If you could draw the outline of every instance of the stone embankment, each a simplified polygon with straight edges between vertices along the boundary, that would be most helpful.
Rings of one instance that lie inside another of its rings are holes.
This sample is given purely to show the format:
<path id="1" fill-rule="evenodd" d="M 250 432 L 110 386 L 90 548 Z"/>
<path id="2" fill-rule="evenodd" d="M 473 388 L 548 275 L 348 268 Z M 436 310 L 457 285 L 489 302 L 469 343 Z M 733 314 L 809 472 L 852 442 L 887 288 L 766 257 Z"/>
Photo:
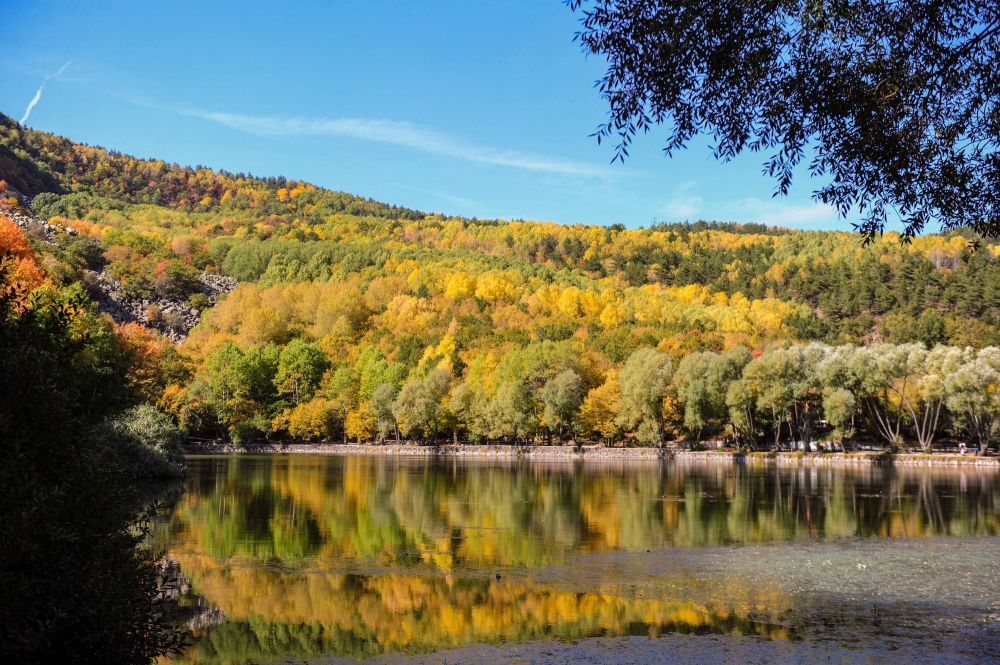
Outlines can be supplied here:
<path id="1" fill-rule="evenodd" d="M 158 330 L 174 343 L 181 342 L 200 320 L 201 312 L 197 309 L 189 307 L 183 301 L 158 298 L 137 299 L 126 294 L 121 284 L 103 271 L 84 271 L 86 284 L 98 301 L 99 311 L 107 313 L 118 323 L 137 322 Z M 74 236 L 78 233 L 72 227 L 51 224 L 40 219 L 31 212 L 32 198 L 9 186 L 5 195 L 17 197 L 21 209 L 7 208 L 2 212 L 28 235 L 54 245 L 56 235 L 62 233 Z M 218 298 L 233 291 L 239 284 L 234 278 L 202 271 L 199 276 L 200 290 L 208 299 L 210 306 L 214 305 Z M 150 316 L 151 311 L 156 313 L 154 318 Z"/>
<path id="2" fill-rule="evenodd" d="M 184 446 L 187 454 L 262 454 L 363 455 L 410 457 L 480 458 L 548 460 L 636 460 L 659 461 L 663 460 L 763 464 L 818 466 L 857 466 L 880 465 L 925 466 L 979 466 L 1000 468 L 1000 458 L 952 455 L 899 454 L 891 456 L 872 453 L 755 453 L 751 454 L 713 451 L 681 451 L 656 448 L 609 448 L 601 446 L 540 446 L 466 445 L 425 446 L 413 444 L 364 445 L 360 444 L 294 444 L 272 443 L 241 445 L 210 442 L 190 442 Z"/>

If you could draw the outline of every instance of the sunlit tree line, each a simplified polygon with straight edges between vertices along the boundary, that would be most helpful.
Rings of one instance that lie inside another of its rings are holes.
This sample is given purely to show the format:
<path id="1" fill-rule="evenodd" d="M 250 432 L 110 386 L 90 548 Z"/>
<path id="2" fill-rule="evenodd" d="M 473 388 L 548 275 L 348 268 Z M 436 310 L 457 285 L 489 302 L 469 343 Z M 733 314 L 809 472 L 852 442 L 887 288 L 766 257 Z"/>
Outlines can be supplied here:
<path id="1" fill-rule="evenodd" d="M 587 353 L 583 344 L 542 342 L 496 354 L 479 354 L 459 373 L 447 350 L 429 349 L 413 369 L 387 359 L 377 347 L 364 347 L 355 363 L 332 363 L 319 344 L 295 339 L 282 348 L 272 343 L 243 350 L 228 341 L 208 355 L 205 372 L 187 390 L 184 418 L 216 418 L 239 441 L 274 432 L 309 440 L 339 437 L 344 440 L 384 442 L 404 439 L 424 443 L 459 442 L 529 444 L 599 441 L 660 445 L 680 439 L 685 446 L 716 439 L 748 449 L 784 449 L 799 442 L 863 440 L 896 447 L 912 443 L 927 451 L 943 435 L 964 439 L 985 450 L 995 438 L 1000 410 L 1000 350 L 885 343 L 871 346 L 773 345 L 756 354 L 739 345 L 724 352 L 694 351 L 677 360 L 648 346 L 635 350 L 622 365 L 609 367 Z"/>

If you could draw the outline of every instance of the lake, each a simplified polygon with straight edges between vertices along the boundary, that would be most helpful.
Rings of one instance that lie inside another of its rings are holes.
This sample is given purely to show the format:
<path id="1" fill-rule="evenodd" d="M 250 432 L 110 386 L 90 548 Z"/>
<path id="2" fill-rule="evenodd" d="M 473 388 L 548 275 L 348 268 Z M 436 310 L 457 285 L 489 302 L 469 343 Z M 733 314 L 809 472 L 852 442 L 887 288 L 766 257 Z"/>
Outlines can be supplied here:
<path id="1" fill-rule="evenodd" d="M 186 483 L 164 494 L 165 508 L 153 527 L 152 545 L 165 551 L 178 582 L 178 619 L 192 628 L 196 639 L 181 662 L 227 663 L 374 658 L 380 662 L 663 662 L 730 662 L 707 654 L 755 654 L 765 662 L 807 662 L 820 657 L 838 662 L 1000 662 L 1000 474 L 993 469 L 779 467 L 760 463 L 651 461 L 515 462 L 356 456 L 242 455 L 192 458 Z"/>

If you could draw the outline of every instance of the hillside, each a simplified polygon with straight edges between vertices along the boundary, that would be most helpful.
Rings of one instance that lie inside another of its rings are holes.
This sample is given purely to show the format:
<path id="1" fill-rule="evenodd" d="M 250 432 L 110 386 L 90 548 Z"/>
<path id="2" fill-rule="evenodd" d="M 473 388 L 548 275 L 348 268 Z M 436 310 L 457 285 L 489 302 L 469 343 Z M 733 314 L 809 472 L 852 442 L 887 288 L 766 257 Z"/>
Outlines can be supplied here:
<path id="1" fill-rule="evenodd" d="M 975 252 L 962 234 L 928 235 L 902 246 L 893 233 L 865 248 L 853 233 L 803 231 L 714 222 L 664 225 L 643 229 L 447 217 L 384 204 L 282 177 L 261 178 L 136 158 L 25 128 L 0 115 L 0 179 L 30 199 L 8 195 L 3 204 L 10 213 L 24 207 L 52 225 L 54 245 L 35 240 L 42 265 L 55 280 L 93 282 L 92 273 L 114 281 L 135 302 L 151 303 L 146 319 L 164 329 L 157 297 L 206 313 L 178 349 L 182 359 L 158 400 L 194 433 L 242 438 L 287 430 L 309 438 L 338 432 L 355 439 L 374 435 L 382 421 L 371 404 L 377 387 L 424 381 L 440 368 L 454 381 L 492 395 L 511 382 L 527 386 L 537 412 L 532 431 L 544 420 L 539 390 L 561 370 L 572 368 L 584 396 L 605 388 L 635 350 L 649 346 L 677 363 L 693 352 L 721 352 L 741 346 L 758 355 L 771 343 L 820 341 L 829 344 L 920 343 L 979 348 L 999 343 L 1000 245 L 986 243 Z M 202 287 L 205 275 L 227 275 L 243 285 L 212 309 Z M 423 430 L 426 437 L 466 432 L 443 416 Z"/>

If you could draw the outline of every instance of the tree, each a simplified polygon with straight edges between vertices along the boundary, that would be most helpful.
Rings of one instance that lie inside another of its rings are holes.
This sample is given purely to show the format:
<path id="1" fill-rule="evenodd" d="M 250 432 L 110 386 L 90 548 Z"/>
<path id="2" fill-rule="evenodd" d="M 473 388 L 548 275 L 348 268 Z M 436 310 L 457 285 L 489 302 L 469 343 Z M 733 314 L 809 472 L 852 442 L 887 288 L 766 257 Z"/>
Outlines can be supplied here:
<path id="1" fill-rule="evenodd" d="M 462 426 L 468 427 L 473 415 L 473 409 L 475 397 L 475 392 L 467 383 L 460 383 L 452 388 L 449 397 L 448 410 L 455 422 L 453 433 L 453 440 L 456 445 L 458 443 L 459 429 Z"/>
<path id="2" fill-rule="evenodd" d="M 861 406 L 877 435 L 894 448 L 902 442 L 903 412 L 891 398 L 892 386 L 906 375 L 906 353 L 898 354 L 896 345 L 880 345 L 868 348 L 843 345 L 831 350 L 816 369 L 826 392 L 845 390 L 851 393 L 856 404 Z"/>
<path id="3" fill-rule="evenodd" d="M 910 355 L 912 370 L 919 374 L 914 378 L 912 391 L 899 390 L 899 399 L 910 415 L 919 445 L 924 452 L 930 451 L 937 432 L 941 412 L 947 397 L 947 377 L 956 372 L 969 355 L 965 350 L 939 345 L 924 354 L 915 352 Z"/>
<path id="4" fill-rule="evenodd" d="M 311 400 L 316 391 L 329 364 L 320 346 L 314 343 L 308 343 L 295 338 L 281 351 L 274 383 L 279 392 L 290 397 L 293 405 Z"/>
<path id="5" fill-rule="evenodd" d="M 473 415 L 470 429 L 474 434 L 489 439 L 508 439 L 516 444 L 520 435 L 526 433 L 532 425 L 531 408 L 531 400 L 525 385 L 517 382 L 504 382 L 490 399 L 482 389 L 477 390 L 473 400 Z"/>
<path id="6" fill-rule="evenodd" d="M 587 432 L 594 432 L 612 443 L 621 431 L 616 422 L 618 413 L 617 406 L 621 398 L 621 392 L 617 374 L 612 371 L 607 374 L 605 382 L 588 393 L 580 409 L 580 418 Z"/>
<path id="7" fill-rule="evenodd" d="M 541 392 L 541 396 L 545 406 L 543 417 L 548 429 L 558 428 L 558 439 L 561 446 L 563 438 L 564 427 L 570 426 L 581 404 L 581 377 L 572 370 L 565 370 L 545 383 Z"/>
<path id="8" fill-rule="evenodd" d="M 450 372 L 442 367 L 436 367 L 425 377 L 423 382 L 429 402 L 428 425 L 430 429 L 430 433 L 436 441 L 444 423 L 443 419 L 446 415 L 445 402 L 449 394 L 452 378 Z"/>
<path id="9" fill-rule="evenodd" d="M 359 383 L 357 375 L 350 367 L 340 366 L 330 377 L 325 393 L 327 397 L 331 412 L 339 422 L 343 431 L 343 443 L 347 444 L 347 421 L 349 413 L 359 407 Z"/>
<path id="10" fill-rule="evenodd" d="M 400 392 L 392 408 L 393 414 L 403 435 L 409 436 L 415 433 L 422 437 L 432 415 L 431 401 L 424 386 L 423 381 L 415 380 L 406 383 Z"/>
<path id="11" fill-rule="evenodd" d="M 755 414 L 756 406 L 754 398 L 746 381 L 742 378 L 728 385 L 726 393 L 726 404 L 728 409 L 730 423 L 736 440 L 741 448 L 745 446 L 751 450 L 756 449 L 757 430 Z"/>
<path id="12" fill-rule="evenodd" d="M 813 196 L 845 215 L 855 205 L 865 217 L 860 229 L 868 241 L 882 231 L 889 210 L 905 221 L 904 237 L 914 237 L 929 221 L 938 220 L 944 227 L 969 226 L 985 236 L 1000 233 L 997 187 L 1000 165 L 993 157 L 1000 146 L 1000 81 L 994 65 L 1000 52 L 1000 8 L 994 3 L 965 0 L 894 2 L 846 0 L 839 2 L 718 0 L 568 0 L 573 10 L 585 6 L 579 40 L 585 52 L 608 59 L 608 68 L 598 87 L 610 106 L 610 119 L 597 130 L 598 139 L 618 135 L 617 159 L 623 159 L 634 136 L 662 123 L 670 128 L 665 153 L 672 156 L 702 131 L 712 136 L 715 158 L 728 161 L 746 150 L 775 152 L 765 161 L 765 171 L 777 180 L 777 193 L 787 194 L 796 167 L 805 162 L 811 175 L 829 178 Z"/>
<path id="13" fill-rule="evenodd" d="M 406 366 L 396 363 L 390 363 L 379 349 L 367 345 L 362 350 L 354 368 L 360 379 L 360 396 L 362 400 L 370 399 L 378 385 L 385 383 L 392 385 L 398 391 L 401 387 L 408 372 Z"/>
<path id="14" fill-rule="evenodd" d="M 980 455 L 985 455 L 991 441 L 1000 412 L 1000 348 L 988 347 L 979 351 L 974 358 L 968 360 L 948 375 L 945 380 L 946 404 L 948 409 L 965 423 L 965 427 L 977 438 Z"/>
<path id="15" fill-rule="evenodd" d="M 176 477 L 185 475 L 186 464 L 182 447 L 183 438 L 172 418 L 149 404 L 140 404 L 106 421 L 96 428 L 91 438 L 95 446 L 106 448 L 108 453 L 117 459 L 122 471 L 132 478 Z"/>
<path id="16" fill-rule="evenodd" d="M 189 265 L 177 260 L 165 261 L 157 270 L 157 275 L 153 283 L 154 292 L 159 298 L 177 300 L 184 300 L 190 295 L 198 292 L 200 287 L 197 270 Z"/>
<path id="17" fill-rule="evenodd" d="M 127 393 L 127 356 L 109 322 L 100 317 L 78 284 L 59 289 L 23 280 L 33 260 L 28 251 L 17 261 L 0 248 L 0 420 L 0 587 L 0 661 L 27 665 L 57 662 L 100 663 L 149 663 L 168 653 L 179 653 L 184 645 L 183 633 L 172 625 L 154 551 L 140 547 L 147 533 L 128 470 L 128 459 L 117 456 L 115 447 L 95 446 L 87 433 L 136 399 Z M 154 426 L 153 446 L 161 444 L 162 421 Z"/>
<path id="18" fill-rule="evenodd" d="M 442 401 L 447 394 L 450 383 L 450 376 L 446 369 L 435 368 L 422 380 L 413 380 L 406 383 L 403 387 L 393 406 L 393 414 L 402 433 L 408 436 L 415 433 L 423 437 L 432 434 L 436 440 L 441 416 L 445 411 Z"/>
<path id="19" fill-rule="evenodd" d="M 713 420 L 729 420 L 726 396 L 730 384 L 740 379 L 744 368 L 750 361 L 750 354 L 744 347 L 738 346 L 721 355 L 708 351 L 691 353 L 683 358 L 674 373 L 673 384 L 677 392 L 678 401 L 684 406 L 684 427 L 694 433 L 696 440 L 700 441 L 703 428 Z"/>
<path id="20" fill-rule="evenodd" d="M 758 411 L 768 415 L 774 432 L 774 450 L 780 450 L 781 426 L 787 420 L 795 401 L 795 390 L 794 383 L 800 368 L 797 357 L 780 348 L 771 347 L 761 356 L 752 360 L 744 370 L 742 379 L 747 392 L 751 396 Z"/>
<path id="21" fill-rule="evenodd" d="M 826 389 L 823 394 L 823 410 L 826 420 L 835 427 L 834 434 L 840 438 L 850 438 L 854 431 L 854 421 L 857 409 L 857 403 L 852 393 L 844 388 Z"/>
<path id="22" fill-rule="evenodd" d="M 275 410 L 280 410 L 281 404 L 274 408 L 277 397 L 274 380 L 278 370 L 280 351 L 273 343 L 263 346 L 252 347 L 243 354 L 235 344 L 226 342 L 215 350 L 207 361 L 207 379 L 211 394 L 210 399 L 221 423 L 229 426 L 230 431 L 241 422 L 261 423 L 268 421 Z"/>
<path id="23" fill-rule="evenodd" d="M 615 423 L 627 430 L 634 430 L 638 439 L 644 443 L 662 442 L 664 434 L 662 409 L 665 392 L 672 375 L 672 364 L 669 357 L 650 348 L 641 348 L 631 353 L 620 375 L 621 398 L 617 406 L 618 414 Z"/>
<path id="24" fill-rule="evenodd" d="M 290 435 L 297 439 L 310 440 L 325 438 L 331 433 L 331 403 L 322 397 L 316 397 L 307 402 L 302 402 L 292 409 L 285 409 L 283 413 L 275 419 L 275 429 L 287 429 Z"/>
<path id="25" fill-rule="evenodd" d="M 388 383 L 381 383 L 374 389 L 369 406 L 370 413 L 375 418 L 377 427 L 381 439 L 383 442 L 388 434 L 395 432 L 397 444 L 399 440 L 399 430 L 393 412 L 393 407 L 399 391 L 392 385 Z"/>

